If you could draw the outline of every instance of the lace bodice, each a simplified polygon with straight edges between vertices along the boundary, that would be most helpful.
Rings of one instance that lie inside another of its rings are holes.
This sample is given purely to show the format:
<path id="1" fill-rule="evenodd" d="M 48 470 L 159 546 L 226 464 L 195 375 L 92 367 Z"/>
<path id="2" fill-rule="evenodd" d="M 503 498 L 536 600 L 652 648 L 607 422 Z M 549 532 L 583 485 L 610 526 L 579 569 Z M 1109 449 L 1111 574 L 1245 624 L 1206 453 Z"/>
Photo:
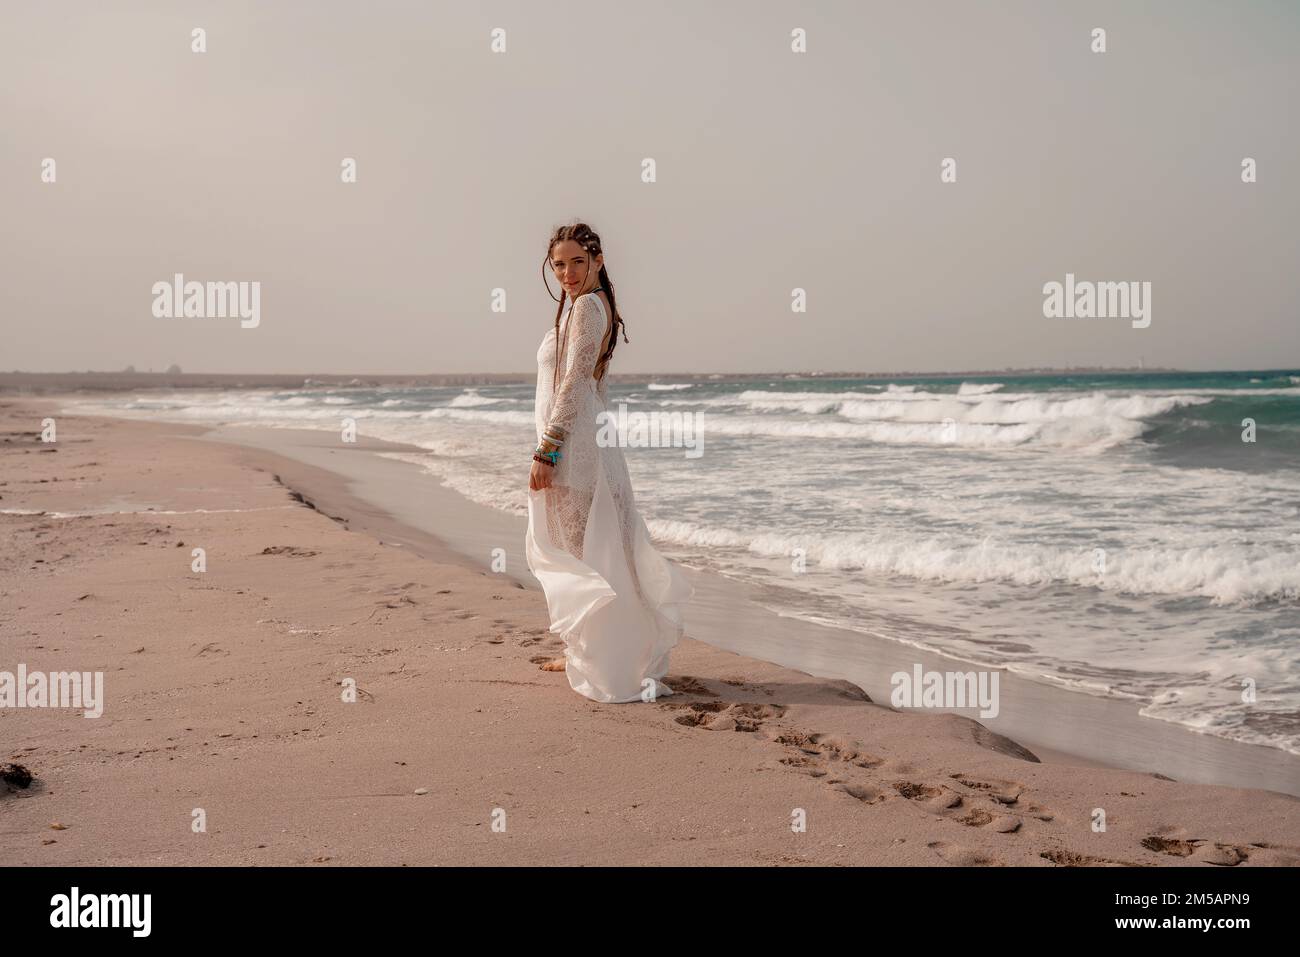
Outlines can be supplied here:
<path id="1" fill-rule="evenodd" d="M 595 367 L 605 341 L 609 323 L 603 302 L 595 292 L 570 301 L 561 319 L 558 340 L 554 328 L 547 331 L 538 350 L 538 376 L 535 406 L 535 423 L 538 441 L 548 425 L 558 426 L 571 436 L 586 411 L 594 415 L 606 406 L 607 394 L 606 379 L 594 380 Z M 557 347 L 560 352 L 558 384 L 553 387 Z M 562 463 L 571 443 L 567 441 L 561 459 Z"/>

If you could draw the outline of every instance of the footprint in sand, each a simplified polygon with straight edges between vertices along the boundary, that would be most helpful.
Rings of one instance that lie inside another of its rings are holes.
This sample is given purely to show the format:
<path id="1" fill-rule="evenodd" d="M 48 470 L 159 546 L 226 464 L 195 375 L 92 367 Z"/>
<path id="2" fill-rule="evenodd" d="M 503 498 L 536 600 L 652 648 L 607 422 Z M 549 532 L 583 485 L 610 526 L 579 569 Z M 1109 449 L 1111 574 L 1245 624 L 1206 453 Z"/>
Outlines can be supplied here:
<path id="1" fill-rule="evenodd" d="M 1004 862 L 988 856 L 985 852 L 960 845 L 951 844 L 940 841 L 935 841 L 927 844 L 928 848 L 935 853 L 946 863 L 956 866 L 970 867 L 1005 866 Z"/>
<path id="2" fill-rule="evenodd" d="M 1068 867 L 1140 867 L 1149 865 L 1128 861 L 1122 861 L 1114 859 L 1094 857 L 1063 849 L 1055 849 L 1047 851 L 1040 852 L 1039 856 L 1059 866 Z"/>
<path id="3" fill-rule="evenodd" d="M 779 763 L 808 774 L 813 777 L 825 777 L 828 773 L 827 769 L 817 761 L 802 754 L 790 754 L 779 759 Z"/>
<path id="4" fill-rule="evenodd" d="M 848 794 L 864 804 L 871 805 L 884 802 L 888 797 L 881 789 L 871 785 L 841 781 L 833 785 L 838 789 Z"/>
<path id="5" fill-rule="evenodd" d="M 1180 839 L 1151 835 L 1140 842 L 1143 847 L 1156 853 L 1188 858 L 1198 862 L 1220 866 L 1236 866 L 1247 860 L 1250 855 L 1248 848 L 1238 845 L 1215 842 L 1204 839 Z"/>
<path id="6" fill-rule="evenodd" d="M 868 806 L 882 803 L 890 799 L 891 795 L 887 788 L 872 780 L 851 779 L 863 770 L 873 769 L 884 763 L 884 759 L 864 751 L 860 742 L 844 735 L 815 732 L 810 733 L 788 728 L 780 731 L 772 740 L 783 747 L 787 753 L 778 760 L 782 765 L 816 778 L 826 778 L 826 784 Z"/>
<path id="7" fill-rule="evenodd" d="M 518 645 L 526 648 L 534 646 L 543 641 L 550 631 L 544 628 L 534 628 L 532 629 L 518 629 L 513 636 Z"/>
<path id="8" fill-rule="evenodd" d="M 895 781 L 892 786 L 897 793 L 911 802 L 924 806 L 936 812 L 962 808 L 964 803 L 963 796 L 945 786 L 935 786 L 905 781 Z"/>
<path id="9" fill-rule="evenodd" d="M 823 733 L 805 733 L 791 728 L 779 733 L 774 740 L 778 743 L 796 751 L 801 755 L 813 758 L 821 758 L 827 761 L 841 761 L 863 768 L 873 768 L 883 763 L 883 759 L 863 751 L 860 743 L 842 735 Z"/>
<path id="10" fill-rule="evenodd" d="M 718 678 L 723 684 L 751 693 L 760 693 L 769 697 L 773 696 L 774 692 L 768 688 L 754 684 L 742 677 L 737 676 L 725 677 Z"/>
<path id="11" fill-rule="evenodd" d="M 718 731 L 757 732 L 766 719 L 779 716 L 786 710 L 780 706 L 745 702 L 731 703 L 723 701 L 681 703 L 669 701 L 661 706 L 667 709 L 684 711 L 674 719 L 678 724 Z"/>
<path id="12" fill-rule="evenodd" d="M 970 827 L 982 828 L 998 833 L 1014 833 L 1022 827 L 1022 817 L 1004 812 L 1003 805 L 995 802 L 982 807 L 985 790 L 995 786 L 984 781 L 985 786 L 962 794 L 957 787 L 941 783 L 932 784 L 901 779 L 892 780 L 887 786 L 879 786 L 873 782 L 845 782 L 839 779 L 827 781 L 861 800 L 873 804 L 885 800 L 893 793 L 931 814 Z M 849 759 L 851 764 L 869 769 L 883 762 L 879 759 L 863 761 L 855 748 L 847 751 L 858 760 Z M 800 749 L 805 755 L 813 753 L 806 746 Z M 975 783 L 968 778 L 960 784 L 964 788 L 968 782 Z M 854 790 L 867 794 L 866 798 Z"/>
<path id="13" fill-rule="evenodd" d="M 1001 830 L 1005 827 L 1008 820 L 1019 820 L 998 814 L 1001 809 L 1010 809 L 1027 816 L 1046 822 L 1052 821 L 1055 815 L 1050 811 L 1034 803 L 1021 800 L 1027 786 L 1019 782 L 998 779 L 988 780 L 981 780 L 964 773 L 950 775 L 951 779 L 967 791 L 968 796 L 980 795 L 988 798 L 994 803 L 991 809 L 994 821 L 1001 822 L 994 825 L 994 829 Z"/>
<path id="14" fill-rule="evenodd" d="M 666 675 L 663 680 L 675 693 L 689 695 L 700 695 L 712 697 L 719 697 L 718 693 L 712 690 L 698 678 L 686 675 Z"/>
<path id="15" fill-rule="evenodd" d="M 957 782 L 965 788 L 975 791 L 981 791 L 994 801 L 1005 806 L 1016 805 L 1025 788 L 1021 783 L 1003 780 L 987 781 L 978 780 L 966 774 L 958 773 L 950 775 L 951 779 Z"/>

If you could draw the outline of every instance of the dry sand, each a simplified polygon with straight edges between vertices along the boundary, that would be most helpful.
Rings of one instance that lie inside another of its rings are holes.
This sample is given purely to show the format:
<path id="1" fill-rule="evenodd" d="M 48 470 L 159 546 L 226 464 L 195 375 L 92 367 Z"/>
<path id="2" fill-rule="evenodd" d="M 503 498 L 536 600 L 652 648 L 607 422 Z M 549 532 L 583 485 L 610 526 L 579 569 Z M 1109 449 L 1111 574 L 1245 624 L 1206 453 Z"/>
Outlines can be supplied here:
<path id="1" fill-rule="evenodd" d="M 1019 745 L 962 716 L 900 713 L 869 701 L 856 688 L 683 640 L 667 682 L 680 693 L 653 703 L 606 705 L 589 702 L 535 662 L 559 653 L 540 593 L 480 569 L 355 497 L 340 478 L 269 453 L 199 440 L 200 427 L 58 415 L 58 443 L 42 445 L 35 434 L 56 401 L 0 397 L 0 629 L 0 670 L 103 671 L 106 701 L 102 718 L 56 709 L 0 709 L 0 759 L 24 764 L 37 779 L 28 789 L 0 786 L 0 864 L 1001 864 L 1047 866 L 1093 864 L 1257 866 L 1300 863 L 1300 800 L 1280 793 L 1173 782 L 1147 773 L 1041 762 Z M 295 498 L 294 488 L 309 481 L 317 509 Z M 207 571 L 191 571 L 194 547 L 206 549 Z M 356 679 L 357 703 L 343 702 L 341 682 Z M 1105 809 L 1106 830 L 1091 827 L 1095 808 Z M 193 831 L 194 809 L 203 809 L 206 831 Z"/>

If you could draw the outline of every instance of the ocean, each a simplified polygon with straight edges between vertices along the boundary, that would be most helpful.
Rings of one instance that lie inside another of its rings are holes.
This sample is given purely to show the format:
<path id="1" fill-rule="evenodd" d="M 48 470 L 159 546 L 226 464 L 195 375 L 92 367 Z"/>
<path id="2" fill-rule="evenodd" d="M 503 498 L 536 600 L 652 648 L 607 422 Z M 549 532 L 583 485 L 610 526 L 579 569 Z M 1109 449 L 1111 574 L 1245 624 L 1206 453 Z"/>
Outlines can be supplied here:
<path id="1" fill-rule="evenodd" d="M 778 613 L 840 626 L 1095 695 L 1133 699 L 1144 715 L 1205 733 L 1300 753 L 1300 370 L 1291 371 L 837 379 L 797 376 L 609 385 L 610 405 L 634 413 L 692 413 L 699 430 L 699 454 L 680 447 L 627 447 L 626 454 L 641 512 L 666 556 L 760 586 Z M 385 453 L 412 460 L 473 501 L 524 515 L 533 433 L 533 383 L 469 388 L 340 388 L 120 394 L 87 398 L 74 411 L 181 421 L 337 430 L 351 416 L 362 434 L 420 446 L 426 453 Z M 1242 441 L 1247 419 L 1254 421 L 1254 442 Z"/>

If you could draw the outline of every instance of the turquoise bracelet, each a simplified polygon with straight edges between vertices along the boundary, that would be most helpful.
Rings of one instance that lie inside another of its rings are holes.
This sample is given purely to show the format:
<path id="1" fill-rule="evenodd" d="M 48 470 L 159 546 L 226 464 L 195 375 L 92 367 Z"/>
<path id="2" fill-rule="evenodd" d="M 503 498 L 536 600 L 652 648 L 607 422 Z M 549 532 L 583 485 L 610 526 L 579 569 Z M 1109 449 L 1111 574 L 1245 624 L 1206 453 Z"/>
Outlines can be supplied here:
<path id="1" fill-rule="evenodd" d="M 557 463 L 561 455 L 560 451 L 558 449 L 550 452 L 543 452 L 540 447 L 534 453 L 549 460 L 553 466 Z"/>

